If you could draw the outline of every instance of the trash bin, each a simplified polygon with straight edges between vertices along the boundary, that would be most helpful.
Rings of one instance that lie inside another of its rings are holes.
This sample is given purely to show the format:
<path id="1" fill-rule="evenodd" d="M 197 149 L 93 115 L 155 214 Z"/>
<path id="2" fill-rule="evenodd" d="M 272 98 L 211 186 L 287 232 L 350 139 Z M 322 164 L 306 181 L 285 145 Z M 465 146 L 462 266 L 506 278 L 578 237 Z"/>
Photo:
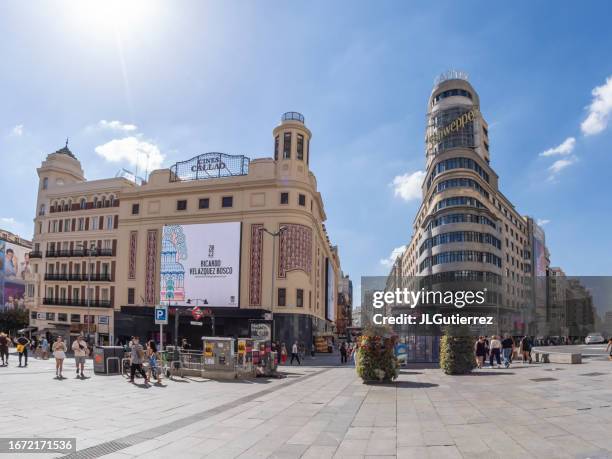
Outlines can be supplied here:
<path id="1" fill-rule="evenodd" d="M 124 353 L 123 347 L 119 346 L 95 346 L 93 352 L 93 358 L 94 374 L 120 374 L 121 370 L 120 366 Z"/>

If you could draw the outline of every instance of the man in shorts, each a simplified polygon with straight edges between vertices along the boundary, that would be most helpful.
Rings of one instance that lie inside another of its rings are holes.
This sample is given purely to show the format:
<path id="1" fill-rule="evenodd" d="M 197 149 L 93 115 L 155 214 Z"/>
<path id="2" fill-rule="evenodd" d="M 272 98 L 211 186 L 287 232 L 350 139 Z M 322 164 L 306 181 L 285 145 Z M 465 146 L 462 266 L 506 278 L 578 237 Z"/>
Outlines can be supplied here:
<path id="1" fill-rule="evenodd" d="M 88 354 L 88 347 L 86 342 L 83 337 L 84 336 L 79 335 L 72 345 L 72 349 L 74 353 L 76 368 L 76 373 L 79 378 L 79 369 L 80 371 L 80 377 L 84 379 L 84 369 L 85 359 Z"/>

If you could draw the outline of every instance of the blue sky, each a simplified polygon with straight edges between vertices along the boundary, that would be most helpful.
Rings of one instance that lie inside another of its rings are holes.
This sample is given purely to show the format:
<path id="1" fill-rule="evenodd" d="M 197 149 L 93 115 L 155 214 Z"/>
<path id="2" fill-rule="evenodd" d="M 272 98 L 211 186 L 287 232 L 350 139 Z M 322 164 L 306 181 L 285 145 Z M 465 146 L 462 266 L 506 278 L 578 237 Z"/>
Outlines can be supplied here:
<path id="1" fill-rule="evenodd" d="M 120 2 L 0 2 L 1 60 L 0 156 L 2 160 L 0 226 L 30 236 L 35 209 L 37 165 L 70 136 L 70 147 L 81 160 L 88 179 L 111 177 L 123 166 L 134 170 L 134 151 L 148 151 L 152 160 L 165 166 L 207 151 L 222 151 L 256 157 L 272 155 L 272 131 L 283 111 L 301 111 L 313 133 L 311 165 L 325 201 L 331 240 L 339 245 L 343 268 L 357 283 L 362 275 L 382 275 L 388 270 L 383 262 L 396 248 L 408 242 L 419 199 L 403 199 L 392 183 L 404 184 L 403 197 L 413 197 L 411 177 L 424 169 L 423 135 L 427 100 L 436 75 L 450 68 L 465 70 L 481 98 L 481 110 L 490 124 L 491 164 L 500 176 L 501 189 L 522 213 L 543 221 L 552 263 L 573 275 L 610 275 L 612 208 L 609 185 L 612 174 L 612 122 L 606 121 L 612 106 L 612 37 L 612 4 L 608 2 L 374 2 L 256 2 L 150 1 L 132 2 L 121 12 Z"/>

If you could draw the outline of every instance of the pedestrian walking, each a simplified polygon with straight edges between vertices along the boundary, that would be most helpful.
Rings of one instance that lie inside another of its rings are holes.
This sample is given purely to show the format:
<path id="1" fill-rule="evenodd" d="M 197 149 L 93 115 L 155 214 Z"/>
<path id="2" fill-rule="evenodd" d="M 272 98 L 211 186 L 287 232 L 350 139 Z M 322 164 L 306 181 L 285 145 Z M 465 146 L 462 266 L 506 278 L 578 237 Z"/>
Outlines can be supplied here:
<path id="1" fill-rule="evenodd" d="M 281 346 L 280 356 L 281 360 L 281 364 L 285 365 L 287 360 L 288 354 L 287 349 L 285 343 L 282 343 Z"/>
<path id="2" fill-rule="evenodd" d="M 316 347 L 314 343 L 314 341 L 311 345 L 311 357 L 314 358 L 315 358 L 316 351 Z"/>
<path id="3" fill-rule="evenodd" d="M 63 379 L 62 370 L 63 372 L 63 366 L 64 360 L 66 356 L 67 347 L 63 340 L 62 336 L 58 336 L 52 347 L 53 354 L 56 361 L 56 379 Z"/>
<path id="4" fill-rule="evenodd" d="M 492 335 L 490 342 L 490 355 L 489 362 L 491 367 L 493 367 L 495 359 L 498 369 L 501 365 L 501 342 L 498 336 Z"/>
<path id="5" fill-rule="evenodd" d="M 298 351 L 298 346 L 297 342 L 294 342 L 292 346 L 291 360 L 290 364 L 293 365 L 294 358 L 295 359 L 297 359 L 298 365 L 301 365 L 301 363 Z"/>
<path id="6" fill-rule="evenodd" d="M 342 364 L 346 363 L 347 361 L 347 350 L 346 343 L 343 342 L 340 347 L 341 363 Z"/>
<path id="7" fill-rule="evenodd" d="M 134 336 L 131 342 L 132 343 L 130 353 L 131 362 L 130 369 L 130 377 L 129 382 L 134 384 L 134 377 L 137 371 L 145 380 L 145 384 L 148 384 L 148 380 L 147 376 L 144 371 L 142 364 L 144 360 L 144 351 L 143 347 L 139 342 L 139 336 Z"/>
<path id="8" fill-rule="evenodd" d="M 41 357 L 44 360 L 48 359 L 49 355 L 49 343 L 46 337 L 44 336 L 40 339 Z"/>
<path id="9" fill-rule="evenodd" d="M 520 341 L 520 352 L 522 356 L 522 357 L 523 362 L 524 364 L 527 360 L 530 365 L 532 362 L 531 352 L 532 346 L 531 341 L 529 337 L 528 336 L 524 336 Z"/>
<path id="10" fill-rule="evenodd" d="M 28 361 L 28 346 L 30 345 L 30 341 L 22 332 L 19 337 L 15 340 L 16 348 L 18 355 L 19 363 L 18 367 L 23 367 L 21 366 L 27 367 Z M 26 361 L 24 365 L 22 365 L 22 360 Z"/>
<path id="11" fill-rule="evenodd" d="M 478 368 L 482 368 L 483 367 L 487 352 L 487 350 L 484 336 L 479 336 L 478 340 L 475 342 L 474 349 L 476 359 L 476 363 Z"/>
<path id="12" fill-rule="evenodd" d="M 510 335 L 506 335 L 506 338 L 501 342 L 502 348 L 502 352 L 503 360 L 505 368 L 508 368 L 510 365 L 512 357 L 515 347 L 514 341 Z"/>
<path id="13" fill-rule="evenodd" d="M 89 352 L 88 346 L 82 335 L 79 335 L 72 345 L 72 350 L 74 353 L 76 367 L 76 371 L 77 379 L 79 376 L 79 369 L 80 371 L 80 378 L 84 378 L 84 368 L 85 360 Z"/>
<path id="14" fill-rule="evenodd" d="M 147 355 L 149 366 L 149 380 L 152 378 L 156 378 L 158 385 L 161 385 L 161 372 L 158 365 L 159 356 L 156 344 L 154 340 L 149 340 L 147 344 Z"/>
<path id="15" fill-rule="evenodd" d="M 610 338 L 607 345 L 606 350 L 606 352 L 609 352 L 609 360 L 611 360 L 612 362 L 612 338 Z"/>
<path id="16" fill-rule="evenodd" d="M 0 357 L 2 362 L 2 366 L 8 366 L 9 346 L 9 340 L 7 336 L 4 332 L 0 332 Z"/>

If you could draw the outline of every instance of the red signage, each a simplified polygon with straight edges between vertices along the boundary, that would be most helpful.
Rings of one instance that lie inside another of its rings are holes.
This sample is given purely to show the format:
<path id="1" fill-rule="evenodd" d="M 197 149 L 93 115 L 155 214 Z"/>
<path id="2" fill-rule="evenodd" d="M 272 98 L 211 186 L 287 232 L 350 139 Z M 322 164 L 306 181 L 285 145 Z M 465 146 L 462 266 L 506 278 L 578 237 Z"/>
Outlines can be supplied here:
<path id="1" fill-rule="evenodd" d="M 201 309 L 197 306 L 192 309 L 192 314 L 193 318 L 197 321 L 198 320 L 202 317 L 203 314 Z"/>

